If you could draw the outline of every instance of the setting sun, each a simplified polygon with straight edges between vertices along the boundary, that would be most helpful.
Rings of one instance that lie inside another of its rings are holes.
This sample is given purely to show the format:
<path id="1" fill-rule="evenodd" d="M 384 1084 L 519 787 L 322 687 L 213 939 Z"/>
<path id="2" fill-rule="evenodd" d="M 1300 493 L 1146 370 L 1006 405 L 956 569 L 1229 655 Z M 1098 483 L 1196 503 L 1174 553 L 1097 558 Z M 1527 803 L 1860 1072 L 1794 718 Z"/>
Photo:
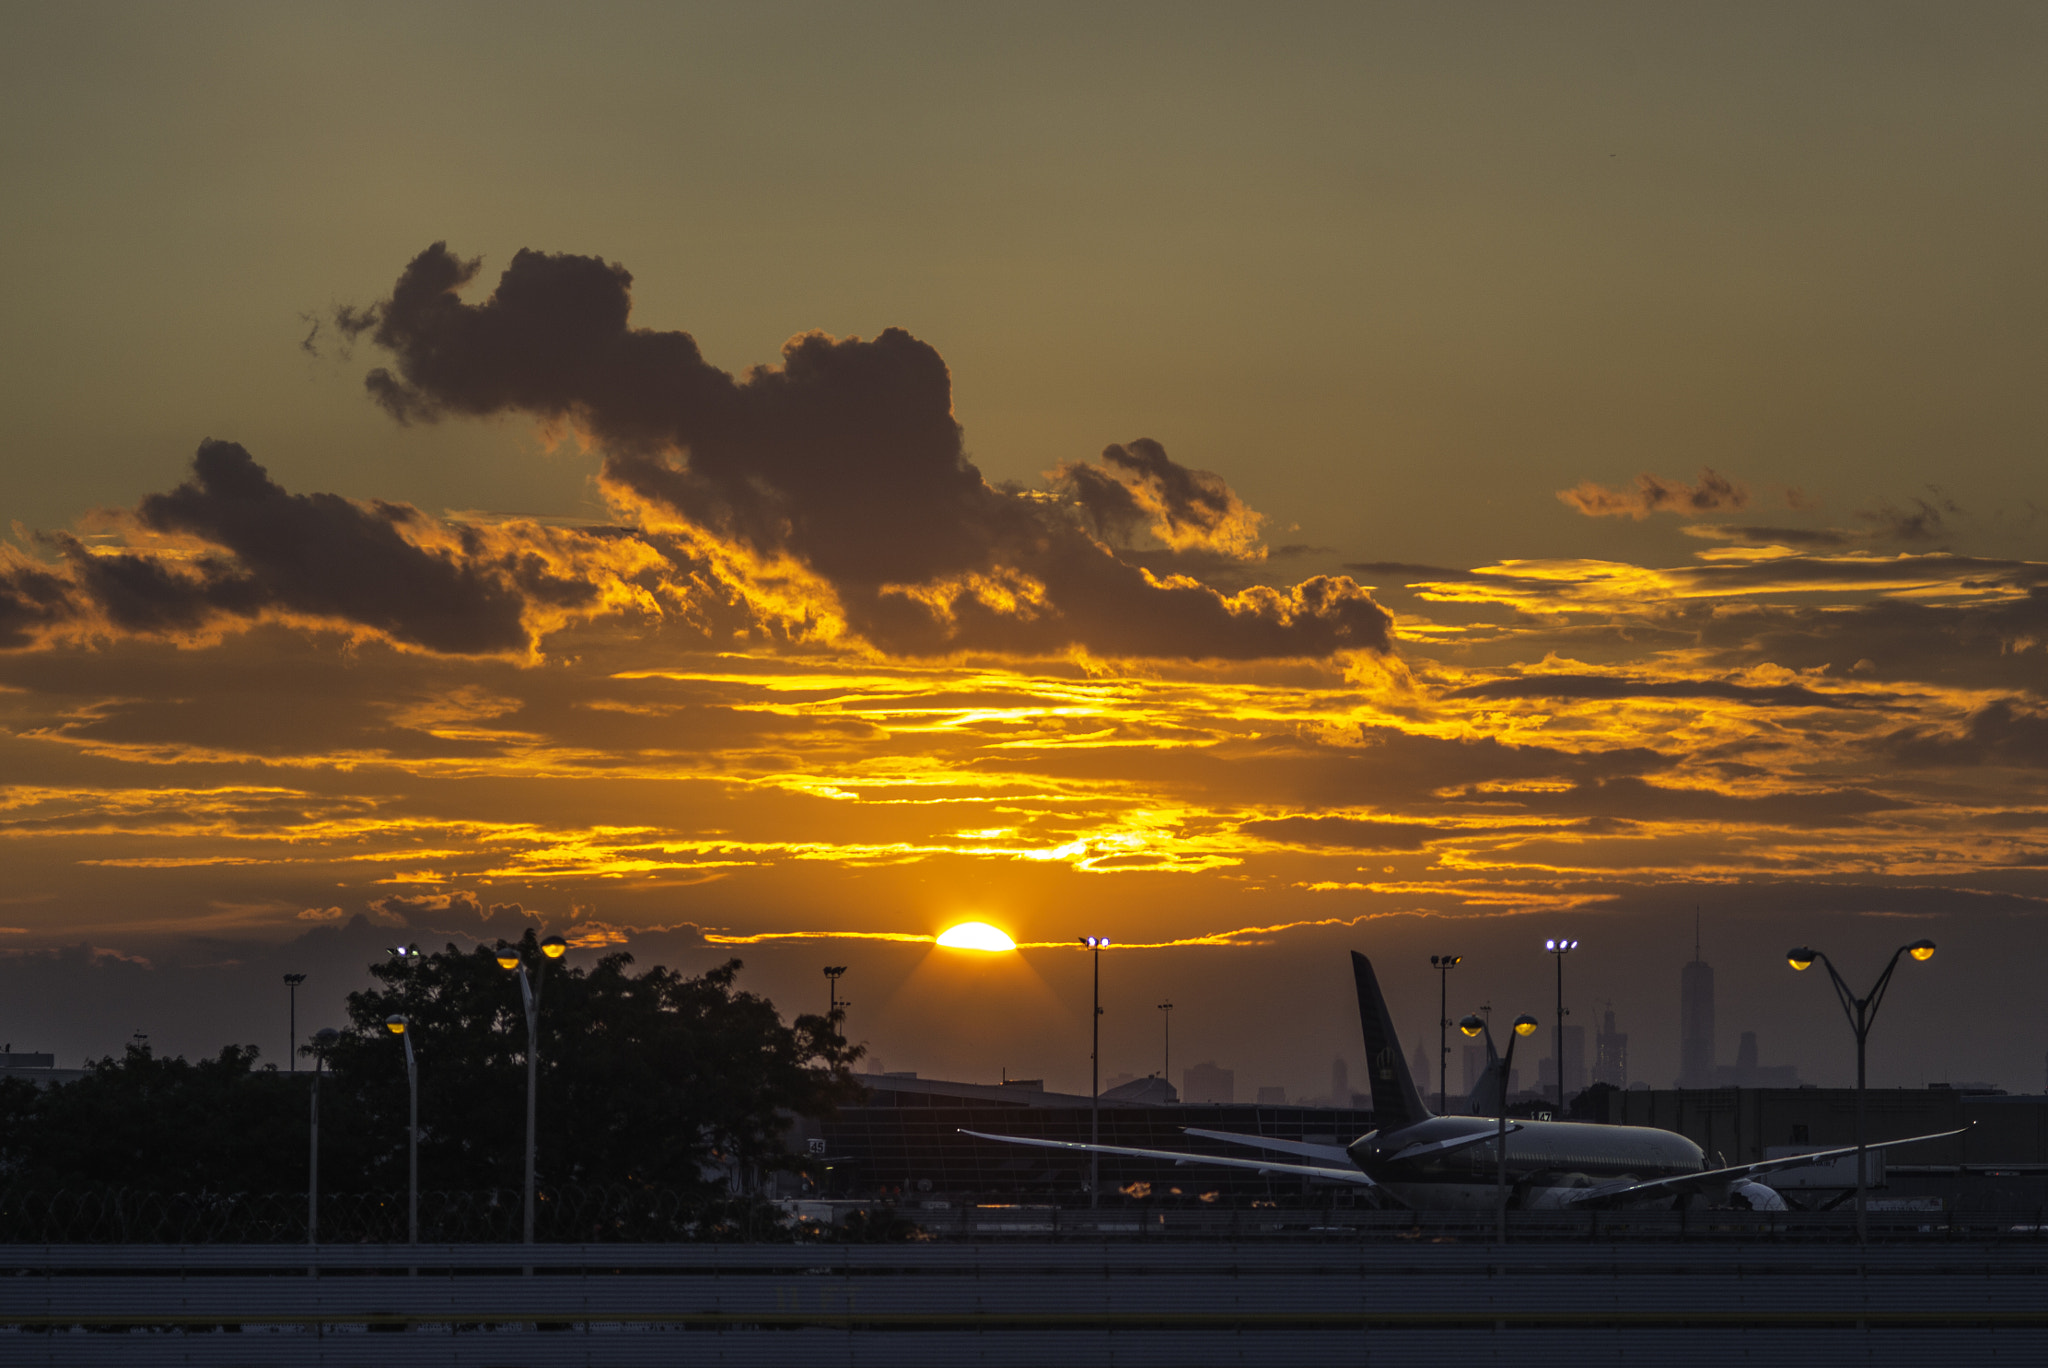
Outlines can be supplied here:
<path id="1" fill-rule="evenodd" d="M 969 922 L 956 925 L 941 933 L 937 938 L 937 944 L 943 947 L 991 952 L 1015 951 L 1016 945 L 1012 938 L 1000 929 L 984 922 Z"/>

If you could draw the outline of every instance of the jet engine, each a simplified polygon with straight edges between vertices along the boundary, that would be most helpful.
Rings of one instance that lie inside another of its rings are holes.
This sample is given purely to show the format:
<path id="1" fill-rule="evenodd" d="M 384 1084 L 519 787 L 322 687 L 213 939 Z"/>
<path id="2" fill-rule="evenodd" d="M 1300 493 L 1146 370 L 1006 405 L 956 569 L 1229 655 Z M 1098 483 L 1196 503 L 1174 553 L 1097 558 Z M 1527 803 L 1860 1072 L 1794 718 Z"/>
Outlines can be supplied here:
<path id="1" fill-rule="evenodd" d="M 1730 1186 L 1727 1204 L 1732 1209 L 1759 1211 L 1784 1211 L 1789 1209 L 1786 1201 L 1776 1190 L 1764 1184 L 1752 1181 L 1741 1181 Z"/>

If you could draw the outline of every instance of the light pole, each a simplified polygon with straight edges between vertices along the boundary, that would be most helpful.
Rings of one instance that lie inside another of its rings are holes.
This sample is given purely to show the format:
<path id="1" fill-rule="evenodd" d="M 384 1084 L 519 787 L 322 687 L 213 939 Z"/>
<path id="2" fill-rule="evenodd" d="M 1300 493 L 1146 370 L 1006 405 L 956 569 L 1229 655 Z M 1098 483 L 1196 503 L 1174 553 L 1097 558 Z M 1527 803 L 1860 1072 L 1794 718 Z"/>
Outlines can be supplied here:
<path id="1" fill-rule="evenodd" d="M 528 1032 L 526 1120 L 523 1199 L 523 1242 L 530 1245 L 534 1242 L 536 1170 L 536 1139 L 538 1043 L 538 1017 L 541 991 L 547 962 L 561 958 L 566 953 L 567 943 L 560 935 L 551 935 L 539 941 L 538 947 L 544 957 L 532 978 L 528 975 L 519 947 L 501 943 L 494 956 L 500 968 L 516 973 L 521 992 Z"/>
<path id="2" fill-rule="evenodd" d="M 1565 955 L 1576 948 L 1580 942 L 1574 939 L 1548 939 L 1545 944 L 1546 951 L 1553 954 L 1556 961 L 1556 976 L 1557 992 L 1556 999 L 1557 1019 L 1555 1027 L 1555 1060 L 1558 1103 L 1556 1114 L 1558 1120 L 1565 1120 L 1565 1069 L 1563 1045 L 1563 1027 L 1566 1010 L 1563 1004 L 1562 987 L 1562 968 Z"/>
<path id="3" fill-rule="evenodd" d="M 418 1241 L 417 1087 L 416 1066 L 408 1019 L 400 1014 L 386 1017 L 385 1025 L 388 1031 L 402 1041 L 407 1074 L 409 1105 L 408 1144 L 408 1243 L 417 1245 Z"/>
<path id="4" fill-rule="evenodd" d="M 1080 944 L 1089 949 L 1093 956 L 1093 976 L 1094 980 L 1091 1049 L 1092 1098 L 1091 1107 L 1091 1144 L 1099 1144 L 1100 1088 L 1099 1067 L 1099 1045 L 1100 1019 L 1103 1010 L 1100 1003 L 1100 952 L 1111 944 L 1107 938 L 1087 936 L 1080 939 Z M 1089 1192 L 1091 1210 L 1099 1205 L 1099 1155 L 1091 1150 Z"/>
<path id="5" fill-rule="evenodd" d="M 837 983 L 847 970 L 847 966 L 827 966 L 822 970 L 828 981 L 829 1003 L 828 1020 L 836 1020 L 841 1009 L 852 1004 L 841 1002 L 837 997 Z"/>
<path id="6" fill-rule="evenodd" d="M 1856 1115 L 1856 1202 L 1857 1236 L 1859 1244 L 1867 1243 L 1866 1204 L 1866 1047 L 1868 1034 L 1893 973 L 1902 955 L 1924 962 L 1935 954 L 1935 942 L 1925 939 L 1897 948 L 1867 997 L 1856 998 L 1826 955 L 1801 945 L 1787 952 L 1787 961 L 1795 971 L 1803 971 L 1818 959 L 1827 971 L 1856 1037 L 1857 1056 Z"/>
<path id="7" fill-rule="evenodd" d="M 288 973 L 283 976 L 283 981 L 288 989 L 289 997 L 288 1020 L 288 1072 L 295 1072 L 297 1043 L 295 1017 L 296 988 L 305 981 L 306 975 L 302 973 Z"/>
<path id="8" fill-rule="evenodd" d="M 1497 1143 L 1497 1242 L 1506 1244 L 1506 1213 L 1509 1196 L 1507 1177 L 1507 1084 L 1517 1040 L 1534 1032 L 1538 1024 L 1534 1017 L 1524 1014 L 1514 1020 L 1506 1054 L 1500 1065 Z M 1486 1022 L 1477 1015 L 1468 1015 L 1459 1022 L 1459 1028 L 1467 1037 L 1476 1037 L 1485 1032 L 1491 1040 Z"/>
<path id="9" fill-rule="evenodd" d="M 315 1063 L 315 1072 L 311 1090 L 308 1204 L 308 1245 L 318 1245 L 319 1145 L 319 1114 L 320 1084 L 326 1052 L 338 1038 L 339 1033 L 331 1028 L 325 1028 L 315 1034 L 312 1044 Z"/>
<path id="10" fill-rule="evenodd" d="M 1462 956 L 1432 955 L 1430 961 L 1432 966 L 1438 968 L 1440 976 L 1440 1017 L 1439 1114 L 1447 1113 L 1448 1046 L 1448 1030 L 1452 1025 L 1447 1012 L 1447 977 L 1449 970 L 1462 962 Z"/>
<path id="11" fill-rule="evenodd" d="M 1162 1011 L 1164 1056 L 1162 1070 L 1162 1077 L 1170 1088 L 1170 1030 L 1171 1012 L 1175 1004 L 1169 1001 L 1158 1004 L 1158 1010 Z"/>

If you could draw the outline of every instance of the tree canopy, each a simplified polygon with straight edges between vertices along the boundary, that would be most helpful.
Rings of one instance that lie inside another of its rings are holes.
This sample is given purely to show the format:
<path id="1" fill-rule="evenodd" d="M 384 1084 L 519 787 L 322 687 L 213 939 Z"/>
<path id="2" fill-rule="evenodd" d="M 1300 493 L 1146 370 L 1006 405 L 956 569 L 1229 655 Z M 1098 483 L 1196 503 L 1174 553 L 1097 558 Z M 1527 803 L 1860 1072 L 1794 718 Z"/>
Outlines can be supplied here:
<path id="1" fill-rule="evenodd" d="M 858 1094 L 847 1068 L 862 1052 L 841 1038 L 836 1020 L 807 1014 L 785 1024 L 769 1000 L 738 988 L 741 961 L 732 960 L 693 977 L 659 966 L 635 974 L 629 953 L 609 953 L 587 968 L 544 958 L 531 931 L 515 950 L 540 990 L 537 1146 L 540 1185 L 623 1184 L 713 1192 L 727 1180 L 801 1166 L 781 1138 L 793 1116 L 822 1114 Z M 384 1025 L 389 1016 L 407 1017 L 418 1073 L 421 1187 L 432 1190 L 518 1189 L 523 1171 L 527 1025 L 517 979 L 486 949 L 451 946 L 370 966 L 375 986 L 349 995 L 349 1021 L 321 1060 L 321 1186 L 331 1192 L 403 1190 L 406 1179 L 407 1092 L 403 1044 Z M 0 1168 L 13 1182 L 49 1186 L 103 1183 L 168 1191 L 292 1191 L 306 1185 L 309 1069 L 292 1075 L 258 1064 L 255 1047 L 228 1046 L 214 1059 L 161 1058 L 138 1044 L 94 1064 L 85 1079 L 41 1089 L 14 1079 L 0 1085 Z"/>

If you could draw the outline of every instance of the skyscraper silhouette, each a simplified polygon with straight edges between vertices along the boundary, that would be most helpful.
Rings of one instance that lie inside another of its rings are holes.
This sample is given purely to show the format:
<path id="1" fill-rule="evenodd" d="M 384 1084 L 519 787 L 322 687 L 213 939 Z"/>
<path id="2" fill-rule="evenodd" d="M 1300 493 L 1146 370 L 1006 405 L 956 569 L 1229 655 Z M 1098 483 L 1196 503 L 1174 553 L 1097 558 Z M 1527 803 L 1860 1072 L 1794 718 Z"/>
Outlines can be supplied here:
<path id="1" fill-rule="evenodd" d="M 1677 1086 L 1684 1088 L 1706 1088 L 1714 1085 L 1715 1036 L 1714 974 L 1711 968 L 1701 957 L 1698 926 L 1698 913 L 1696 908 L 1695 958 L 1682 968 L 1680 990 L 1680 1074 Z"/>

